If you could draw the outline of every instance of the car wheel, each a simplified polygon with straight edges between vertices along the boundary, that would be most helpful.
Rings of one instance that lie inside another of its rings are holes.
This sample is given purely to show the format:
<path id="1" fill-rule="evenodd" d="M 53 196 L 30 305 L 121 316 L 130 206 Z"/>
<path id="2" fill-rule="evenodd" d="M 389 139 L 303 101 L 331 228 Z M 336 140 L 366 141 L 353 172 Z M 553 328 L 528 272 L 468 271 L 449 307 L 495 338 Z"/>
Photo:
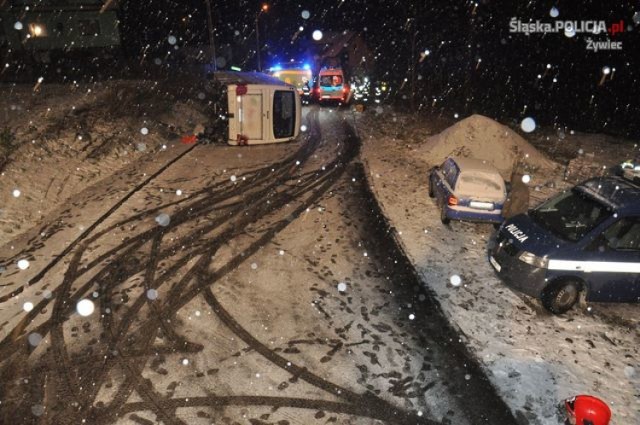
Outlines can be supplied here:
<path id="1" fill-rule="evenodd" d="M 446 207 L 444 204 L 441 208 L 441 212 L 440 217 L 442 223 L 446 225 L 450 223 L 450 219 L 447 217 L 446 212 Z"/>
<path id="2" fill-rule="evenodd" d="M 555 314 L 560 314 L 564 313 L 572 308 L 578 300 L 580 291 L 578 282 L 570 280 L 565 280 L 553 283 L 544 290 L 541 297 L 542 304 L 547 310 Z"/>
<path id="3" fill-rule="evenodd" d="M 434 198 L 435 196 L 435 194 L 433 188 L 433 183 L 431 179 L 432 178 L 429 178 L 428 193 L 428 194 L 430 198 Z"/>

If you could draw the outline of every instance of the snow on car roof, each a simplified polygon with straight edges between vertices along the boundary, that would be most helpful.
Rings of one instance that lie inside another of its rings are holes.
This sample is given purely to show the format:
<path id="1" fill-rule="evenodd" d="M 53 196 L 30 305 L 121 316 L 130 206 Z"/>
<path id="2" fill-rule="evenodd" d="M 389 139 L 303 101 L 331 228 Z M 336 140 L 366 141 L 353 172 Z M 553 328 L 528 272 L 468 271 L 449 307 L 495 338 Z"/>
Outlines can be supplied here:
<path id="1" fill-rule="evenodd" d="M 490 173 L 499 173 L 496 167 L 489 163 L 485 161 L 473 158 L 463 157 L 451 157 L 458 165 L 461 171 L 478 171 Z"/>

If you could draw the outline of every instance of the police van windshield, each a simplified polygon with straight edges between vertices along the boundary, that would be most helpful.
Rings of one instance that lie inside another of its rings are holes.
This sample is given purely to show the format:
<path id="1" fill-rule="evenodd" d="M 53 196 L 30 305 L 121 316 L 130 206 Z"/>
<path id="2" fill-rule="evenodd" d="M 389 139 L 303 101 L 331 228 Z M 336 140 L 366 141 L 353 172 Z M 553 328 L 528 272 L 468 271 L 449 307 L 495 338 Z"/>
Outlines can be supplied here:
<path id="1" fill-rule="evenodd" d="M 549 200 L 529 213 L 530 217 L 539 225 L 553 233 L 556 236 L 562 239 L 574 242 L 578 241 L 612 214 L 611 210 L 605 205 L 589 197 L 577 190 L 573 190 L 565 192 Z"/>

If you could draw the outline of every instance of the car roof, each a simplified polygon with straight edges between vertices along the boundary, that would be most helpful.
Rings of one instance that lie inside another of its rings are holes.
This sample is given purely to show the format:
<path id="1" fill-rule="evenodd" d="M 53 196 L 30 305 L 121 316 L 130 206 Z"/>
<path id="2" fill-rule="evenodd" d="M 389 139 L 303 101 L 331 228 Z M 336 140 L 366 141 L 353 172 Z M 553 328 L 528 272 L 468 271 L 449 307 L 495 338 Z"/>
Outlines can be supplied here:
<path id="1" fill-rule="evenodd" d="M 640 186 L 626 179 L 619 177 L 602 177 L 588 180 L 576 186 L 591 196 L 604 202 L 616 210 L 624 214 L 640 215 Z"/>
<path id="2" fill-rule="evenodd" d="M 476 171 L 490 173 L 499 173 L 496 167 L 485 161 L 474 158 L 462 157 L 450 157 L 458 166 L 461 172 Z"/>

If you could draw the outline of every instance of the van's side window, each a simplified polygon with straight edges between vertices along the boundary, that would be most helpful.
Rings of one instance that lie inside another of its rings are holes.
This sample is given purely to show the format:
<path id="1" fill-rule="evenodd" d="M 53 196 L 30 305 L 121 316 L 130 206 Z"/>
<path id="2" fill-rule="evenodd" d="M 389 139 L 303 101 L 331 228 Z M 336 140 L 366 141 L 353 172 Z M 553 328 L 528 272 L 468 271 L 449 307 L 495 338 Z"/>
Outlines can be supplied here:
<path id="1" fill-rule="evenodd" d="M 625 250 L 640 251 L 640 218 L 623 218 L 612 225 L 602 233 L 605 239 L 609 248 L 615 250 Z"/>
<path id="2" fill-rule="evenodd" d="M 273 109 L 273 130 L 275 138 L 293 137 L 295 130 L 295 94 L 291 91 L 283 91 L 279 90 L 274 92 Z"/>

